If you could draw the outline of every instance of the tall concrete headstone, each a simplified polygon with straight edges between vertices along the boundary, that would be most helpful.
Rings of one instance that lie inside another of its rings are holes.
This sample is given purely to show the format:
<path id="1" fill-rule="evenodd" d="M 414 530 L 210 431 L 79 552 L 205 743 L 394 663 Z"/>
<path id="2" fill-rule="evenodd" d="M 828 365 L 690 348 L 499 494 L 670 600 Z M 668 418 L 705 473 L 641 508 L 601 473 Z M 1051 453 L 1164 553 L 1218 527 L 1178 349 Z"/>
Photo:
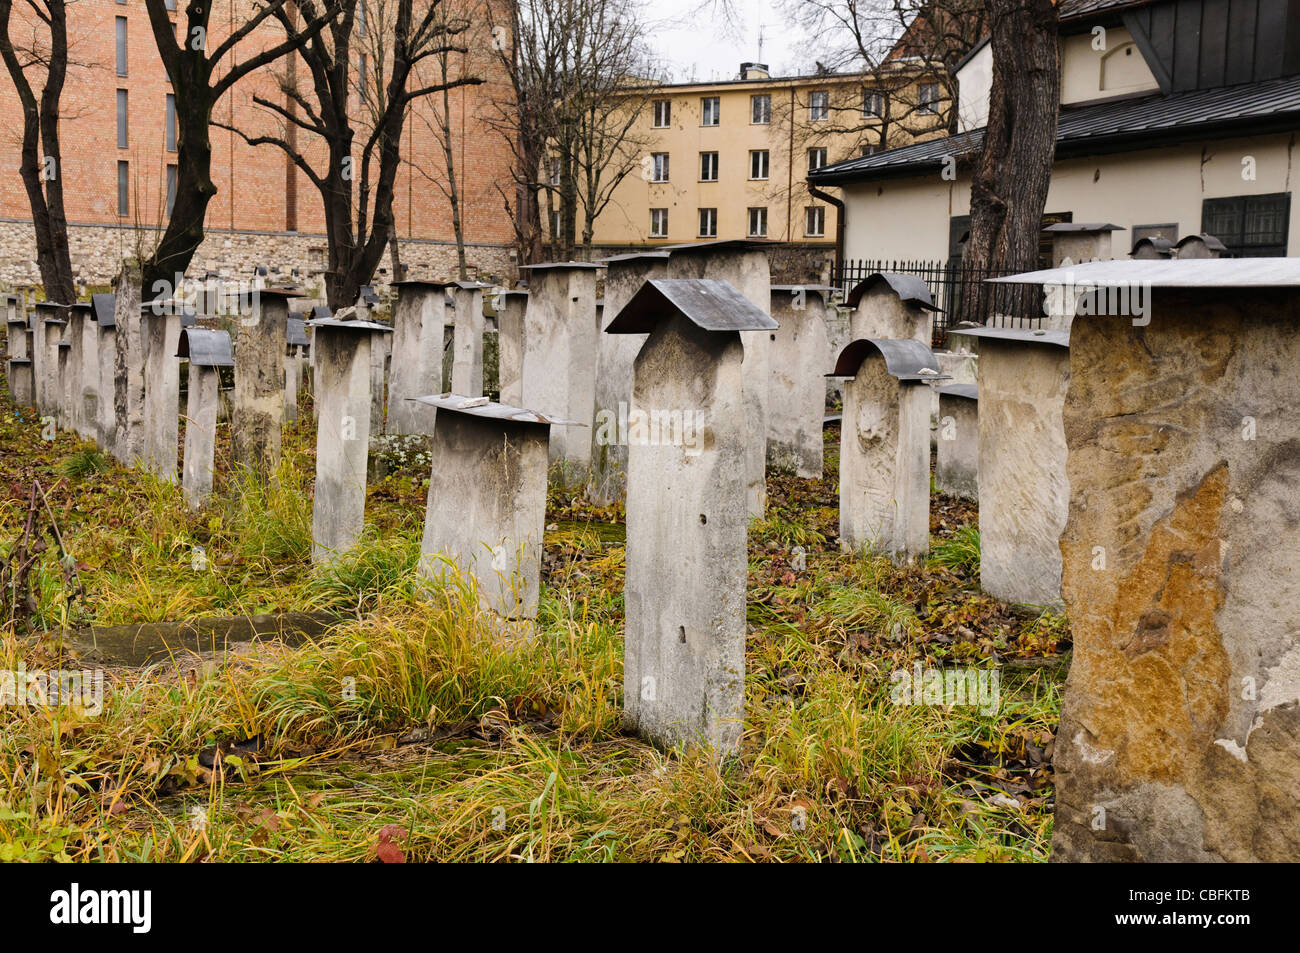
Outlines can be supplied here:
<path id="1" fill-rule="evenodd" d="M 60 416 L 63 401 L 62 382 L 59 376 L 59 347 L 67 322 L 64 316 L 67 311 L 66 306 L 52 302 L 37 302 L 31 325 L 35 406 L 42 415 Z"/>
<path id="2" fill-rule="evenodd" d="M 410 399 L 442 391 L 441 369 L 442 349 L 446 316 L 446 283 L 408 279 L 395 283 L 397 298 L 393 316 L 392 355 L 388 392 L 387 432 L 397 434 L 428 434 L 432 429 L 437 413 Z"/>
<path id="3" fill-rule="evenodd" d="M 82 440 L 91 440 L 95 438 L 94 429 L 99 378 L 99 366 L 97 352 L 98 326 L 90 303 L 78 301 L 70 305 L 67 314 L 68 325 L 65 329 L 65 337 L 69 344 L 69 355 L 65 379 L 65 387 L 68 424 Z"/>
<path id="4" fill-rule="evenodd" d="M 371 348 L 373 336 L 390 333 L 391 329 L 379 323 L 329 318 L 309 322 L 313 330 L 312 347 L 316 362 L 316 402 L 318 407 L 315 493 L 313 501 L 313 562 L 332 562 L 355 544 L 363 529 L 371 419 L 370 412 Z"/>
<path id="5" fill-rule="evenodd" d="M 630 728 L 659 746 L 704 745 L 723 757 L 737 752 L 743 727 L 747 507 L 744 491 L 748 417 L 745 413 L 742 332 L 769 332 L 777 327 L 769 315 L 724 281 L 651 279 L 610 322 L 605 333 L 648 335 L 635 362 L 631 414 L 661 423 L 629 441 L 625 602 L 625 721 Z M 692 413 L 697 439 L 685 440 L 685 414 Z M 673 412 L 680 414 L 677 430 L 671 424 Z"/>
<path id="6" fill-rule="evenodd" d="M 918 276 L 894 273 L 877 273 L 867 277 L 848 293 L 845 304 L 851 309 L 849 333 L 851 340 L 868 339 L 914 339 L 929 348 L 932 342 L 932 314 L 939 309 L 934 305 L 928 284 Z"/>
<path id="7" fill-rule="evenodd" d="M 525 349 L 526 319 L 529 292 L 525 290 L 510 289 L 497 291 L 495 297 L 498 314 L 498 387 L 501 403 L 516 406 L 521 405 L 523 400 L 523 369 Z"/>
<path id="8" fill-rule="evenodd" d="M 143 420 L 142 462 L 146 470 L 165 482 L 177 482 L 177 461 L 179 437 L 180 362 L 178 356 L 184 314 L 189 312 L 184 302 L 172 301 L 145 302 L 141 307 L 141 332 L 145 381 Z"/>
<path id="9" fill-rule="evenodd" d="M 117 372 L 117 350 L 116 293 L 104 293 L 92 295 L 92 306 L 97 334 L 95 349 L 98 369 L 94 423 L 94 438 L 102 451 L 117 457 L 117 421 L 115 400 Z"/>
<path id="10" fill-rule="evenodd" d="M 179 334 L 177 357 L 188 361 L 188 389 L 182 476 L 183 495 L 188 505 L 197 509 L 204 504 L 212 492 L 215 462 L 215 443 L 219 398 L 219 368 L 236 366 L 230 338 L 226 331 L 188 327 Z"/>
<path id="11" fill-rule="evenodd" d="M 298 418 L 298 404 L 303 385 L 303 376 L 304 356 L 309 344 L 305 329 L 305 320 L 302 316 L 291 313 L 286 322 L 286 348 L 284 361 L 285 371 L 285 388 L 284 419 L 286 423 L 294 423 Z"/>
<path id="12" fill-rule="evenodd" d="M 767 461 L 770 466 L 808 479 L 821 478 L 823 466 L 822 422 L 825 412 L 825 369 L 831 360 L 825 315 L 830 288 L 816 285 L 773 285 L 771 291 L 770 314 L 779 326 L 771 345 Z"/>
<path id="13" fill-rule="evenodd" d="M 141 288 L 142 274 L 139 264 L 129 260 L 124 262 L 115 284 L 114 309 L 115 334 L 113 396 L 115 434 L 114 439 L 115 452 L 119 460 L 129 465 L 143 460 L 145 440 L 145 347 L 141 308 Z"/>
<path id="14" fill-rule="evenodd" d="M 938 492 L 978 502 L 978 470 L 979 448 L 978 415 L 978 385 L 966 383 L 952 383 L 937 387 L 939 404 L 936 446 L 935 486 Z"/>
<path id="15" fill-rule="evenodd" d="M 272 288 L 259 288 L 252 293 L 250 312 L 239 317 L 238 339 L 235 346 L 235 384 L 232 414 L 232 448 L 234 462 L 252 477 L 265 482 L 280 463 L 285 381 L 283 359 L 287 334 L 288 303 L 298 292 Z"/>
<path id="16" fill-rule="evenodd" d="M 28 316 L 15 297 L 10 296 L 6 299 L 7 371 L 11 399 L 17 406 L 32 407 L 36 401 L 35 371 L 32 360 L 32 338 Z"/>
<path id="17" fill-rule="evenodd" d="M 454 309 L 452 373 L 451 384 L 452 392 L 464 396 L 477 397 L 483 395 L 483 354 L 485 321 L 483 307 L 483 289 L 490 286 L 475 282 L 462 281 L 454 283 L 451 288 Z"/>
<path id="18" fill-rule="evenodd" d="M 914 339 L 865 339 L 852 342 L 840 353 L 832 374 L 845 379 L 839 474 L 840 544 L 844 550 L 879 552 L 902 565 L 929 551 L 929 456 L 930 382 L 939 379 L 931 349 Z"/>

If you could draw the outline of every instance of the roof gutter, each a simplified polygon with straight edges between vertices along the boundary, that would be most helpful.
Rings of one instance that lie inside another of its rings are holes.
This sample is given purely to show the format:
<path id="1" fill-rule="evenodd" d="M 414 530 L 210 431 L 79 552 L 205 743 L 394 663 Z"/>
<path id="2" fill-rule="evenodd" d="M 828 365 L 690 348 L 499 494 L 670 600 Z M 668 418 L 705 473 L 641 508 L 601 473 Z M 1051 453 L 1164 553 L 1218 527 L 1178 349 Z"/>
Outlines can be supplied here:
<path id="1" fill-rule="evenodd" d="M 837 209 L 836 222 L 835 257 L 832 267 L 832 284 L 834 281 L 835 270 L 839 268 L 844 260 L 844 242 L 846 219 L 846 204 L 844 200 L 831 195 L 821 190 L 809 181 L 809 192 L 813 198 L 822 200 L 832 205 Z"/>

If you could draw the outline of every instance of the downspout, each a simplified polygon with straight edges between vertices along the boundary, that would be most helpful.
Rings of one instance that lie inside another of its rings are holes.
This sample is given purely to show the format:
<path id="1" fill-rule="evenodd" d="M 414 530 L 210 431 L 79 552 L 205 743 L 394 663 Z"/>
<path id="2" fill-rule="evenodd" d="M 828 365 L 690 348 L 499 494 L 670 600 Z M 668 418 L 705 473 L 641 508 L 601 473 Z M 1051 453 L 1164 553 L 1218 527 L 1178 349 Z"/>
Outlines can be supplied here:
<path id="1" fill-rule="evenodd" d="M 812 197 L 826 202 L 832 205 L 837 209 L 836 222 L 835 255 L 832 270 L 832 281 L 833 281 L 844 260 L 844 243 L 846 212 L 846 205 L 843 199 L 835 197 L 821 190 L 809 181 L 809 192 Z"/>
<path id="2" fill-rule="evenodd" d="M 796 102 L 794 85 L 791 83 L 790 90 L 791 108 L 790 112 L 788 156 L 787 211 L 787 231 L 786 242 L 792 241 L 792 233 L 793 167 L 794 128 L 796 118 Z"/>

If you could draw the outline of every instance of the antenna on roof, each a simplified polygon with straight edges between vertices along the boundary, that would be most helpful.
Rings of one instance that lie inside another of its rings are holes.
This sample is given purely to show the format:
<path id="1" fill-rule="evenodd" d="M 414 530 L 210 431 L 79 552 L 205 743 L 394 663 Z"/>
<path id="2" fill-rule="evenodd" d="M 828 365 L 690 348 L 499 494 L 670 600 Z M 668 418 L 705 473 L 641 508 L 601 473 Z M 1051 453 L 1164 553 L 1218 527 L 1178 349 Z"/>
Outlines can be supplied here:
<path id="1" fill-rule="evenodd" d="M 758 34 L 758 55 L 757 57 L 759 62 L 763 62 L 764 30 L 764 26 L 760 23 Z"/>

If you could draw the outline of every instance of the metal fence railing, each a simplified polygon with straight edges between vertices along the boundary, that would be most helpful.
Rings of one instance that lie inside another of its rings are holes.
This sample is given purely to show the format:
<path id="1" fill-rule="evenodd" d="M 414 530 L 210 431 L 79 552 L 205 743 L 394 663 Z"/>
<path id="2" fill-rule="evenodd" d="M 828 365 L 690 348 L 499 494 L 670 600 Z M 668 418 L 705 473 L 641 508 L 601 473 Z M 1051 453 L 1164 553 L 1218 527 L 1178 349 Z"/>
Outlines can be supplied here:
<path id="1" fill-rule="evenodd" d="M 1017 273 L 1032 269 L 995 269 L 920 260 L 851 259 L 841 261 L 832 282 L 845 295 L 868 276 L 878 272 L 893 272 L 921 277 L 930 289 L 934 304 L 942 310 L 934 314 L 932 338 L 934 348 L 947 346 L 947 329 L 961 322 L 973 322 L 982 325 L 1037 328 L 1042 325 L 1041 295 L 1037 292 L 1028 292 L 1025 286 L 987 283 L 986 279 Z"/>

